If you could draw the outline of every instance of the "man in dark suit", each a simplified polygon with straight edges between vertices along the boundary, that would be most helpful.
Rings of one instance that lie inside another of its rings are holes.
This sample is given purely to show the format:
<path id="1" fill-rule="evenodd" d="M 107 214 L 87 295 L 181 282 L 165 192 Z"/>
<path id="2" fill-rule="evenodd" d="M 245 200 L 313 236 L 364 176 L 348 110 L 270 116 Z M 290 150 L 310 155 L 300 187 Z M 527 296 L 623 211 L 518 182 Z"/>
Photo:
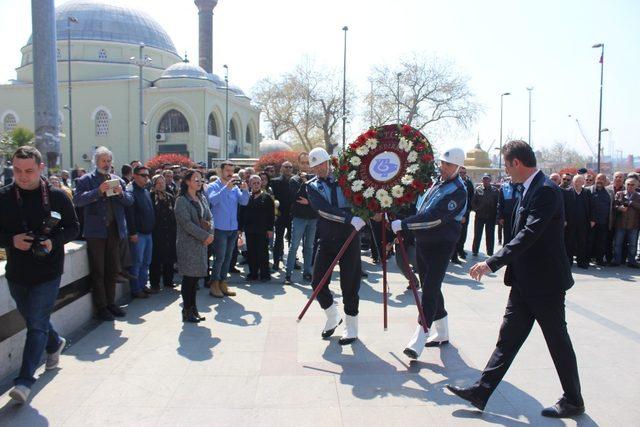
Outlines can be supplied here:
<path id="1" fill-rule="evenodd" d="M 564 393 L 556 404 L 542 411 L 542 416 L 555 417 L 570 417 L 584 412 L 584 404 L 581 393 L 576 358 L 566 326 L 565 315 L 565 293 L 574 283 L 565 253 L 563 236 L 564 218 L 564 208 L 561 190 L 540 171 L 536 169 L 535 155 L 529 145 L 522 141 L 511 141 L 503 147 L 505 169 L 517 186 L 516 195 L 517 199 L 513 222 L 513 239 L 496 254 L 485 261 L 475 264 L 470 270 L 470 276 L 479 281 L 484 274 L 496 271 L 506 265 L 505 283 L 511 290 L 496 347 L 479 380 L 470 387 L 446 386 L 451 391 L 483 411 L 489 397 L 502 379 L 531 330 L 535 320 L 540 325 L 556 368 Z"/>

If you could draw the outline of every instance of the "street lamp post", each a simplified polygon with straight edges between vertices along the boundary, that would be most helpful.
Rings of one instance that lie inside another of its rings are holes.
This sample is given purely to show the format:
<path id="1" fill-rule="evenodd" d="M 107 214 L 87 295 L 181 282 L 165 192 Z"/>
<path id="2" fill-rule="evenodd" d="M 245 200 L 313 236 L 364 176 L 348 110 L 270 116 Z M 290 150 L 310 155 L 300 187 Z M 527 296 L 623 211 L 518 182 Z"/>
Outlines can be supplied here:
<path id="1" fill-rule="evenodd" d="M 402 74 L 403 73 L 398 72 L 396 75 L 397 79 L 397 123 L 399 126 L 400 122 L 400 78 Z"/>
<path id="2" fill-rule="evenodd" d="M 139 48 L 139 54 L 138 58 L 133 57 L 129 58 L 131 63 L 139 67 L 139 136 L 139 157 L 141 162 L 144 162 L 144 126 L 147 124 L 144 122 L 143 111 L 143 66 L 150 64 L 152 62 L 152 58 L 143 55 L 144 43 L 140 43 Z"/>
<path id="3" fill-rule="evenodd" d="M 503 141 L 502 137 L 503 129 L 503 100 L 504 96 L 506 96 L 510 95 L 510 92 L 506 92 L 501 94 L 500 111 L 500 128 L 499 139 L 500 137 L 499 144 L 499 167 L 498 176 L 501 177 L 502 171 L 502 147 Z"/>
<path id="4" fill-rule="evenodd" d="M 343 87 L 342 110 L 342 150 L 345 151 L 346 139 L 346 60 L 347 38 L 347 33 L 349 27 L 345 26 L 341 29 L 344 31 L 344 39 L 343 62 Z"/>
<path id="5" fill-rule="evenodd" d="M 70 155 L 69 160 L 70 164 L 70 168 L 74 168 L 73 147 L 73 125 L 72 102 L 72 87 L 71 64 L 71 39 L 70 35 L 71 23 L 79 23 L 78 19 L 72 16 L 67 16 L 67 52 L 68 74 L 68 104 L 66 108 L 69 114 L 69 143 Z"/>
<path id="6" fill-rule="evenodd" d="M 593 44 L 592 48 L 601 48 L 600 66 L 601 64 L 600 83 L 599 110 L 598 131 L 598 142 L 597 165 L 597 172 L 600 173 L 601 159 L 601 151 L 602 117 L 602 106 L 603 84 L 603 76 L 604 54 L 604 43 Z"/>
<path id="7" fill-rule="evenodd" d="M 223 67 L 225 70 L 225 159 L 229 159 L 228 150 L 229 125 L 228 111 L 229 83 L 229 70 L 227 64 L 224 64 Z"/>
<path id="8" fill-rule="evenodd" d="M 529 145 L 533 148 L 531 136 L 532 115 L 532 93 L 533 87 L 527 87 L 527 88 L 529 95 L 529 99 L 528 120 L 528 141 Z"/>

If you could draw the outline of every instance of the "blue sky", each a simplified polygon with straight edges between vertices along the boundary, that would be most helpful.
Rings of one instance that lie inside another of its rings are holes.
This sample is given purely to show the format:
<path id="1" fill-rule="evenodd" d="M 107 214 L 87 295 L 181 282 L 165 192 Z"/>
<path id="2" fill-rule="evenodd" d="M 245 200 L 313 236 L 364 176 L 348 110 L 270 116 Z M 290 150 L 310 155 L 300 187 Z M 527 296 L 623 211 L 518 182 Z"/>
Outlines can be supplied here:
<path id="1" fill-rule="evenodd" d="M 374 65 L 384 63 L 393 65 L 399 58 L 412 52 L 441 55 L 455 61 L 461 71 L 471 78 L 470 85 L 485 111 L 468 131 L 452 133 L 432 142 L 437 145 L 459 145 L 472 148 L 478 134 L 485 148 L 498 139 L 500 94 L 509 91 L 513 95 L 505 97 L 504 136 L 526 137 L 528 130 L 528 86 L 533 86 L 532 141 L 535 147 L 548 146 L 559 140 L 588 155 L 590 151 L 569 114 L 579 119 L 588 140 L 594 147 L 597 142 L 599 74 L 599 50 L 590 48 L 595 43 L 605 42 L 605 75 L 603 125 L 612 131 L 602 138 L 606 155 L 612 149 L 640 155 L 639 101 L 640 97 L 640 1 L 627 0 L 599 1 L 539 1 L 455 0 L 438 2 L 413 0 L 323 0 L 314 2 L 298 0 L 220 0 L 214 12 L 214 72 L 222 73 L 222 64 L 229 64 L 231 81 L 247 91 L 261 78 L 288 71 L 307 55 L 323 66 L 342 70 L 343 25 L 348 25 L 348 80 L 362 93 L 368 91 L 367 75 Z M 145 10 L 165 28 L 180 53 L 187 51 L 192 61 L 197 61 L 197 9 L 191 0 L 156 1 L 150 0 L 104 0 L 103 2 Z M 25 44 L 31 31 L 30 1 L 0 0 L 0 30 L 4 40 L 0 47 L 0 82 L 15 77 L 14 69 L 20 62 L 19 49 Z M 351 135 L 357 135 L 364 126 L 355 119 L 350 126 Z"/>

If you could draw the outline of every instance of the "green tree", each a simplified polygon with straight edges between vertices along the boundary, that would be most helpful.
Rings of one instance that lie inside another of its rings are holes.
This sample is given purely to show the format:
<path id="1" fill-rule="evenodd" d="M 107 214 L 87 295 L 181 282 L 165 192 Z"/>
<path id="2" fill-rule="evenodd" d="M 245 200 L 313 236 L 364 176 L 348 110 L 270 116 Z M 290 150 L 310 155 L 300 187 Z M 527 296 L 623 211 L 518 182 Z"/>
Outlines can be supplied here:
<path id="1" fill-rule="evenodd" d="M 3 134 L 0 138 L 0 154 L 6 157 L 11 156 L 15 151 L 18 148 L 25 145 L 32 145 L 34 142 L 34 133 L 28 129 L 23 127 L 17 127 L 8 134 Z"/>

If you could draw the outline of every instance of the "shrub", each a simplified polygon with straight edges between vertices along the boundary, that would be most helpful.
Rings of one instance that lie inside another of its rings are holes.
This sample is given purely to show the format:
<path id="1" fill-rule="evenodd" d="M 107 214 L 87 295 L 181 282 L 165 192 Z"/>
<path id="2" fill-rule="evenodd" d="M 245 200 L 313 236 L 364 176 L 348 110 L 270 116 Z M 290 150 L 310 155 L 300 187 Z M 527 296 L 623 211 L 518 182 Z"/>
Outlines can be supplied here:
<path id="1" fill-rule="evenodd" d="M 299 160 L 299 155 L 302 153 L 290 151 L 278 151 L 265 154 L 260 157 L 254 166 L 257 172 L 264 170 L 265 167 L 270 165 L 275 166 L 276 172 L 279 173 L 282 163 L 288 161 L 293 164 L 294 172 L 297 172 L 301 170 L 308 171 L 308 164 L 302 165 Z"/>
<path id="2" fill-rule="evenodd" d="M 195 166 L 195 162 L 188 157 L 182 155 L 176 154 L 169 154 L 161 154 L 154 157 L 150 159 L 146 162 L 146 166 L 150 169 L 154 171 L 162 168 L 163 164 L 179 165 L 191 168 L 191 167 Z"/>

